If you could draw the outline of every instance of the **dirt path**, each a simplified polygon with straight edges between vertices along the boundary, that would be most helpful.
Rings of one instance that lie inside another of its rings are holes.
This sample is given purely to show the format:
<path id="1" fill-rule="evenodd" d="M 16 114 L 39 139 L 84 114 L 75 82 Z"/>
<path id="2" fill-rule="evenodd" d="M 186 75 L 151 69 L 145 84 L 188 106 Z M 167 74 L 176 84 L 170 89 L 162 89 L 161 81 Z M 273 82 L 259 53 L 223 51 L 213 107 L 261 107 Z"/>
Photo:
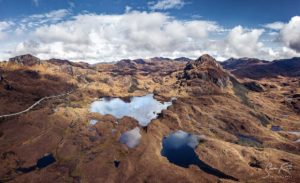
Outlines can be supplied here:
<path id="1" fill-rule="evenodd" d="M 15 113 L 3 115 L 0 116 L 0 118 L 10 117 L 19 115 L 25 113 L 29 111 L 39 104 L 43 101 L 49 99 L 58 98 L 63 96 L 68 95 L 74 91 L 75 90 L 73 90 L 69 91 L 69 92 L 58 95 L 44 97 L 39 100 L 32 105 L 26 109 L 22 111 Z"/>

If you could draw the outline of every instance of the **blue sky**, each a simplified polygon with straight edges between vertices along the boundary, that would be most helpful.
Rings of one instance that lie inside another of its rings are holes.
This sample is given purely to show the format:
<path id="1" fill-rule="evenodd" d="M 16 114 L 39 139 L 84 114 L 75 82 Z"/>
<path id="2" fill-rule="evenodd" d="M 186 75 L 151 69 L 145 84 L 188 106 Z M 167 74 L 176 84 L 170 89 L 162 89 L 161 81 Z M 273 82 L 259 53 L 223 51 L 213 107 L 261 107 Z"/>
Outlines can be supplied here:
<path id="1" fill-rule="evenodd" d="M 256 57 L 269 60 L 288 57 L 299 56 L 300 48 L 300 1 L 296 0 L 184 0 L 152 0 L 146 1 L 138 0 L 0 0 L 0 59 L 6 59 L 11 56 L 28 52 L 44 58 L 59 57 L 75 60 L 84 60 L 89 62 L 108 61 L 125 58 L 131 58 L 159 56 L 173 57 L 184 56 L 194 58 L 203 53 L 209 53 L 221 60 L 231 57 Z M 77 53 L 81 50 L 85 50 L 84 53 Z"/>
<path id="2" fill-rule="evenodd" d="M 281 21 L 286 22 L 290 20 L 290 18 L 300 13 L 300 0 L 198 0 L 194 1 L 190 0 L 181 8 L 162 10 L 171 14 L 180 19 L 190 19 L 194 17 L 202 17 L 203 19 L 216 21 L 225 26 L 232 26 L 239 25 L 251 27 L 265 24 L 270 22 Z M 138 10 L 149 10 L 148 5 L 149 1 L 141 0 L 63 0 L 0 0 L 0 17 L 2 20 L 21 17 L 22 16 L 28 16 L 34 14 L 40 14 L 54 10 L 70 8 L 70 6 L 74 6 L 72 9 L 75 14 L 83 11 L 87 11 L 96 13 L 115 14 L 119 14 L 123 13 L 126 5 Z"/>

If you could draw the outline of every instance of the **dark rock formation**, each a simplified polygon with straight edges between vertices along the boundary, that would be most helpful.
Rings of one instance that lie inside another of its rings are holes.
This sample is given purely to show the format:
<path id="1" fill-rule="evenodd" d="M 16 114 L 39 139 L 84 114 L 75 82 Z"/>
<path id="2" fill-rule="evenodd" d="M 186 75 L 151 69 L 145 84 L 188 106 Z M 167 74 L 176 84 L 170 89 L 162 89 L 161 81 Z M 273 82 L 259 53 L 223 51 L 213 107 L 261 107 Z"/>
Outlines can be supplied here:
<path id="1" fill-rule="evenodd" d="M 243 83 L 245 87 L 249 90 L 257 92 L 263 92 L 264 90 L 263 86 L 258 83 L 254 81 L 250 81 L 252 82 L 247 82 Z"/>
<path id="2" fill-rule="evenodd" d="M 288 106 L 296 112 L 300 114 L 300 94 L 294 94 L 294 95 L 287 97 L 282 103 L 286 104 Z"/>
<path id="3" fill-rule="evenodd" d="M 25 55 L 17 56 L 9 59 L 9 60 L 10 63 L 14 63 L 26 66 L 31 66 L 39 64 L 41 64 L 41 60 L 38 58 L 29 54 L 27 54 Z"/>

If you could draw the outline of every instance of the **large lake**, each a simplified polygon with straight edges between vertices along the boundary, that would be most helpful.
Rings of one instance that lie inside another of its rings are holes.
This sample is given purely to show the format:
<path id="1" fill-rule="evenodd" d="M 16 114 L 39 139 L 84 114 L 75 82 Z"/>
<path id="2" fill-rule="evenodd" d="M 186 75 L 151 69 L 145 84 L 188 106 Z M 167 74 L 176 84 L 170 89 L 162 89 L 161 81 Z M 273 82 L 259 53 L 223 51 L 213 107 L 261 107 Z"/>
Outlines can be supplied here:
<path id="1" fill-rule="evenodd" d="M 109 114 L 114 116 L 119 119 L 125 116 L 128 116 L 133 118 L 137 120 L 141 126 L 147 126 L 153 119 L 157 118 L 157 116 L 162 110 L 167 109 L 168 106 L 172 105 L 172 101 L 168 102 L 161 102 L 155 99 L 154 100 L 153 94 L 149 94 L 144 96 L 138 97 L 132 97 L 131 96 L 130 101 L 125 101 L 119 98 L 103 98 L 97 101 L 94 101 L 91 105 L 90 111 L 93 112 L 99 113 L 103 115 Z"/>

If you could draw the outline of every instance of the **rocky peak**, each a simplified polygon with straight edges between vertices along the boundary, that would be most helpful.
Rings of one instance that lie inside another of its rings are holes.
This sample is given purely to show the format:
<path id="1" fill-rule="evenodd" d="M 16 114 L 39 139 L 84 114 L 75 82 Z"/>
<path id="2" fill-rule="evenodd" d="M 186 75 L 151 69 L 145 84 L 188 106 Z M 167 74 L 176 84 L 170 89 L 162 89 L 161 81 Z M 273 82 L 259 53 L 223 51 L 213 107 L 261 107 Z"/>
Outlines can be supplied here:
<path id="1" fill-rule="evenodd" d="M 198 65 L 196 66 L 201 65 L 203 68 L 203 66 L 206 67 L 210 67 L 221 68 L 220 64 L 212 57 L 210 55 L 206 54 L 203 55 L 196 60 L 195 61 L 195 65 Z"/>
<path id="2" fill-rule="evenodd" d="M 183 78 L 187 80 L 200 79 L 209 82 L 211 82 L 219 87 L 225 87 L 228 85 L 229 79 L 229 74 L 223 70 L 223 69 L 220 65 L 214 58 L 207 54 L 200 56 L 196 61 L 191 61 L 187 63 L 183 73 Z"/>
<path id="3" fill-rule="evenodd" d="M 37 64 L 41 64 L 41 60 L 38 58 L 30 54 L 25 54 L 27 55 L 22 55 L 11 58 L 9 60 L 10 63 L 14 63 L 27 66 L 32 66 Z"/>

